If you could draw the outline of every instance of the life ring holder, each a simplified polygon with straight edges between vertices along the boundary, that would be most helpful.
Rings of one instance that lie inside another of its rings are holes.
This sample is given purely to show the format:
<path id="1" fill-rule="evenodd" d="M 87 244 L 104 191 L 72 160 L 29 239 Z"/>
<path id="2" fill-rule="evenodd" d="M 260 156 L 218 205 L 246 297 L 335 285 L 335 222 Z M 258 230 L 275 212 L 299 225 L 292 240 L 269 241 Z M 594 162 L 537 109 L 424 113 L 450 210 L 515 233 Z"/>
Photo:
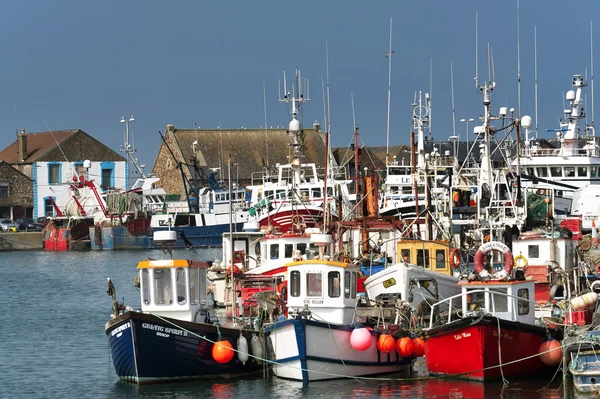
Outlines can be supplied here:
<path id="1" fill-rule="evenodd" d="M 514 264 L 514 259 L 511 251 L 505 244 L 495 241 L 490 241 L 479 247 L 474 257 L 474 268 L 476 272 L 481 278 L 495 280 L 504 280 L 510 277 Z M 484 268 L 484 258 L 494 250 L 503 253 L 504 257 L 504 268 L 501 270 L 491 274 Z"/>
<path id="2" fill-rule="evenodd" d="M 461 266 L 461 257 L 460 250 L 457 248 L 451 248 L 450 253 L 449 264 L 451 269 L 455 269 Z"/>
<path id="3" fill-rule="evenodd" d="M 292 216 L 291 221 L 292 225 L 296 225 L 299 226 L 304 223 L 304 217 L 301 215 L 295 214 L 297 215 Z"/>
<path id="4" fill-rule="evenodd" d="M 518 268 L 522 268 L 523 269 L 528 266 L 528 261 L 526 257 L 522 254 L 520 252 L 520 254 L 514 257 L 514 266 Z M 521 265 L 520 263 L 521 261 Z"/>

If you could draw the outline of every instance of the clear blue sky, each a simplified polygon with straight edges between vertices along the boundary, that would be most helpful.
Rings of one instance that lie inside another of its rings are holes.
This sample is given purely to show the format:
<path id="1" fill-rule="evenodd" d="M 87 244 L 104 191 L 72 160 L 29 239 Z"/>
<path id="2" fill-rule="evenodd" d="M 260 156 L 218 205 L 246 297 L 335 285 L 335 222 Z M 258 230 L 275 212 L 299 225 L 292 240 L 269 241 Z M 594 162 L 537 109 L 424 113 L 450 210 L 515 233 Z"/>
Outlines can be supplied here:
<path id="1" fill-rule="evenodd" d="M 487 42 L 492 43 L 497 87 L 493 99 L 494 111 L 504 105 L 517 108 L 517 57 L 516 0 L 490 1 L 459 0 L 397 1 L 168 1 L 146 0 L 114 1 L 2 1 L 0 41 L 4 56 L 0 65 L 0 149 L 15 140 L 15 132 L 23 127 L 29 132 L 81 128 L 117 151 L 123 140 L 124 125 L 119 123 L 121 116 L 136 116 L 132 126 L 139 157 L 149 173 L 160 142 L 158 133 L 170 123 L 179 128 L 215 128 L 259 127 L 263 125 L 263 82 L 266 86 L 268 125 L 287 125 L 290 118 L 287 106 L 277 103 L 277 81 L 286 69 L 290 77 L 297 65 L 310 80 L 312 101 L 305 106 L 303 120 L 307 127 L 323 119 L 321 77 L 325 75 L 325 44 L 328 40 L 331 101 L 332 145 L 346 147 L 352 140 L 351 91 L 355 99 L 356 117 L 364 144 L 373 146 L 386 144 L 389 20 L 393 17 L 393 40 L 391 145 L 407 144 L 414 91 L 429 91 L 429 62 L 433 59 L 433 137 L 445 141 L 452 133 L 450 62 L 454 65 L 456 129 L 463 140 L 465 127 L 458 119 L 476 117 L 482 113 L 481 98 L 474 87 L 475 63 L 475 12 L 479 12 L 479 41 L 480 77 L 487 77 Z M 590 17 L 600 14 L 600 1 L 521 0 L 521 113 L 534 116 L 534 26 L 537 26 L 540 131 L 556 127 L 563 108 L 563 93 L 570 89 L 571 75 L 590 73 Z M 594 26 L 596 54 L 600 54 L 600 23 Z M 588 87 L 588 111 L 591 116 L 591 91 Z"/>

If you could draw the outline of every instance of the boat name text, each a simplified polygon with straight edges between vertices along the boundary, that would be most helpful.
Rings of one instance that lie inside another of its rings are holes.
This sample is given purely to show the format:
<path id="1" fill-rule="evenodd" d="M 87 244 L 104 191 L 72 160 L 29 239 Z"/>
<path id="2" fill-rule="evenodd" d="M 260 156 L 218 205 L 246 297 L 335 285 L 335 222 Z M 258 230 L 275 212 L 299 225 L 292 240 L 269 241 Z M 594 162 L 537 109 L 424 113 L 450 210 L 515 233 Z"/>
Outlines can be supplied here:
<path id="1" fill-rule="evenodd" d="M 471 333 L 468 333 L 464 332 L 460 334 L 455 334 L 454 336 L 455 340 L 459 340 L 463 338 L 467 338 L 471 336 Z"/>
<path id="2" fill-rule="evenodd" d="M 118 327 L 111 332 L 111 336 L 118 334 L 118 338 L 119 337 L 122 335 L 122 331 L 123 331 L 131 327 L 130 321 Z"/>
<path id="3" fill-rule="evenodd" d="M 142 328 L 157 331 L 157 336 L 161 336 L 167 338 L 171 334 L 182 336 L 186 336 L 188 335 L 187 331 L 185 331 L 168 327 L 160 326 L 148 323 L 142 323 Z"/>

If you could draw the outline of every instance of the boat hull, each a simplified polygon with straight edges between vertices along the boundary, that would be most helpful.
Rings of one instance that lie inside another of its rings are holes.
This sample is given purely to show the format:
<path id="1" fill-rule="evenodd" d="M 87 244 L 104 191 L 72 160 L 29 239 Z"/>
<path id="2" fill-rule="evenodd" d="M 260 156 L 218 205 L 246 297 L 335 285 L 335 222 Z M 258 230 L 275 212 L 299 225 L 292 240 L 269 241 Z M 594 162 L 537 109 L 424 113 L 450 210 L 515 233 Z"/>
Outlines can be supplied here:
<path id="1" fill-rule="evenodd" d="M 217 363 L 212 357 L 213 341 L 218 341 L 220 332 L 222 338 L 226 338 L 236 350 L 240 329 L 223 328 L 212 324 L 188 322 L 165 318 L 159 318 L 154 315 L 129 311 L 107 322 L 106 330 L 115 371 L 121 380 L 138 384 L 146 384 L 227 377 L 245 375 L 260 370 L 262 366 L 255 359 L 249 359 L 245 365 L 239 362 L 237 353 L 229 363 L 223 364 Z M 242 333 L 250 343 L 251 332 L 242 330 Z"/>
<path id="2" fill-rule="evenodd" d="M 546 329 L 540 327 L 502 320 L 496 318 L 491 316 L 479 317 L 469 317 L 429 330 L 425 339 L 426 359 L 427 367 L 431 375 L 451 376 L 479 380 L 489 380 L 503 377 L 535 375 L 553 370 L 557 368 L 546 366 L 537 355 L 540 344 L 546 339 Z"/>
<path id="3" fill-rule="evenodd" d="M 571 362 L 569 366 L 569 370 L 573 378 L 573 382 L 574 386 L 577 391 L 587 393 L 598 392 L 600 388 L 600 346 L 596 342 L 600 335 L 600 331 L 589 331 L 582 335 L 578 335 L 565 339 L 563 345 L 567 344 L 567 349 Z"/>
<path id="4" fill-rule="evenodd" d="M 400 373 L 404 376 L 410 376 L 414 359 L 401 357 L 395 352 L 387 354 L 379 351 L 376 344 L 379 333 L 372 332 L 372 345 L 365 351 L 358 351 L 350 346 L 350 337 L 353 327 L 347 326 L 335 325 L 312 320 L 300 319 L 289 319 L 266 327 L 267 341 L 269 357 L 277 363 L 273 368 L 274 373 L 277 377 L 305 382 L 313 381 L 388 373 Z"/>

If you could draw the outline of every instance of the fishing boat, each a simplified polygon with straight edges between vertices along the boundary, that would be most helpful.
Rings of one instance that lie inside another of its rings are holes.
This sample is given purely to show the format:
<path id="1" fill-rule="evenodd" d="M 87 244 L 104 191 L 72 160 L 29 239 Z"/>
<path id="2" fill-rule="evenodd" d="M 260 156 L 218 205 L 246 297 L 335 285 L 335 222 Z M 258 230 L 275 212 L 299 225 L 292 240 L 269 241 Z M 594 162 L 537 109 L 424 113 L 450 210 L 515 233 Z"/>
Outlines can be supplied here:
<path id="1" fill-rule="evenodd" d="M 416 309 L 429 309 L 428 304 L 432 304 L 443 298 L 448 298 L 461 292 L 457 284 L 460 279 L 453 272 L 460 267 L 461 257 L 457 248 L 450 250 L 447 242 L 442 241 L 400 240 L 397 243 L 398 262 L 368 277 L 364 282 L 364 287 L 368 297 L 374 300 L 381 295 L 396 295 L 403 300 L 409 303 Z"/>
<path id="2" fill-rule="evenodd" d="M 105 326 L 115 371 L 121 380 L 138 384 L 146 384 L 212 378 L 222 378 L 244 375 L 259 370 L 262 365 L 254 358 L 249 358 L 251 346 L 253 355 L 263 359 L 263 344 L 249 320 L 246 324 L 243 318 L 228 321 L 217 318 L 208 291 L 206 276 L 209 264 L 205 262 L 172 258 L 171 248 L 177 236 L 174 231 L 155 233 L 154 240 L 169 251 L 170 259 L 156 260 L 145 260 L 138 263 L 138 274 L 141 304 L 141 310 L 135 310 L 117 301 L 114 285 L 109 278 L 108 294 L 112 296 L 113 308 L 112 316 Z"/>
<path id="3" fill-rule="evenodd" d="M 474 264 L 476 279 L 459 281 L 461 293 L 433 304 L 431 308 L 430 323 L 425 336 L 425 347 L 427 368 L 431 374 L 436 375 L 460 377 L 479 380 L 484 380 L 517 376 L 535 375 L 555 368 L 562 358 L 562 354 L 552 357 L 550 361 L 540 356 L 542 344 L 551 338 L 561 338 L 559 331 L 541 320 L 536 320 L 534 294 L 534 282 L 525 280 L 523 275 L 513 278 L 513 256 L 507 246 L 499 242 L 489 242 L 481 246 L 475 255 Z M 491 265 L 486 268 L 486 255 L 492 255 L 493 251 L 501 252 L 504 266 L 498 270 Z M 444 317 L 440 311 L 442 307 L 449 309 Z"/>
<path id="4" fill-rule="evenodd" d="M 271 229 L 285 233 L 295 225 L 302 224 L 309 228 L 317 227 L 327 217 L 335 221 L 338 217 L 336 198 L 341 197 L 347 204 L 349 196 L 347 185 L 350 181 L 334 179 L 335 173 L 326 167 L 325 176 L 320 176 L 315 163 L 304 163 L 305 153 L 303 126 L 298 118 L 303 103 L 310 99 L 302 93 L 302 83 L 300 79 L 300 71 L 296 69 L 296 81 L 295 90 L 291 93 L 286 90 L 284 77 L 284 95 L 280 102 L 291 103 L 292 107 L 292 119 L 289 124 L 288 132 L 292 139 L 290 155 L 290 163 L 277 165 L 277 171 L 264 173 L 260 182 L 247 187 L 251 194 L 249 215 L 259 223 L 262 229 Z M 326 148 L 327 159 L 330 159 L 329 148 Z"/>
<path id="5" fill-rule="evenodd" d="M 269 357 L 276 362 L 272 370 L 277 377 L 305 382 L 321 380 L 395 372 L 405 375 L 410 375 L 414 358 L 401 356 L 394 350 L 383 352 L 377 344 L 380 337 L 387 333 L 382 331 L 366 331 L 366 347 L 358 349 L 352 346 L 351 336 L 358 327 L 353 323 L 357 301 L 357 277 L 360 271 L 356 265 L 333 260 L 326 254 L 325 249 L 332 241 L 332 236 L 324 234 L 312 234 L 311 239 L 319 248 L 319 256 L 311 260 L 305 260 L 287 263 L 288 277 L 284 298 L 288 313 L 288 318 L 265 326 L 264 330 L 268 340 Z"/>

